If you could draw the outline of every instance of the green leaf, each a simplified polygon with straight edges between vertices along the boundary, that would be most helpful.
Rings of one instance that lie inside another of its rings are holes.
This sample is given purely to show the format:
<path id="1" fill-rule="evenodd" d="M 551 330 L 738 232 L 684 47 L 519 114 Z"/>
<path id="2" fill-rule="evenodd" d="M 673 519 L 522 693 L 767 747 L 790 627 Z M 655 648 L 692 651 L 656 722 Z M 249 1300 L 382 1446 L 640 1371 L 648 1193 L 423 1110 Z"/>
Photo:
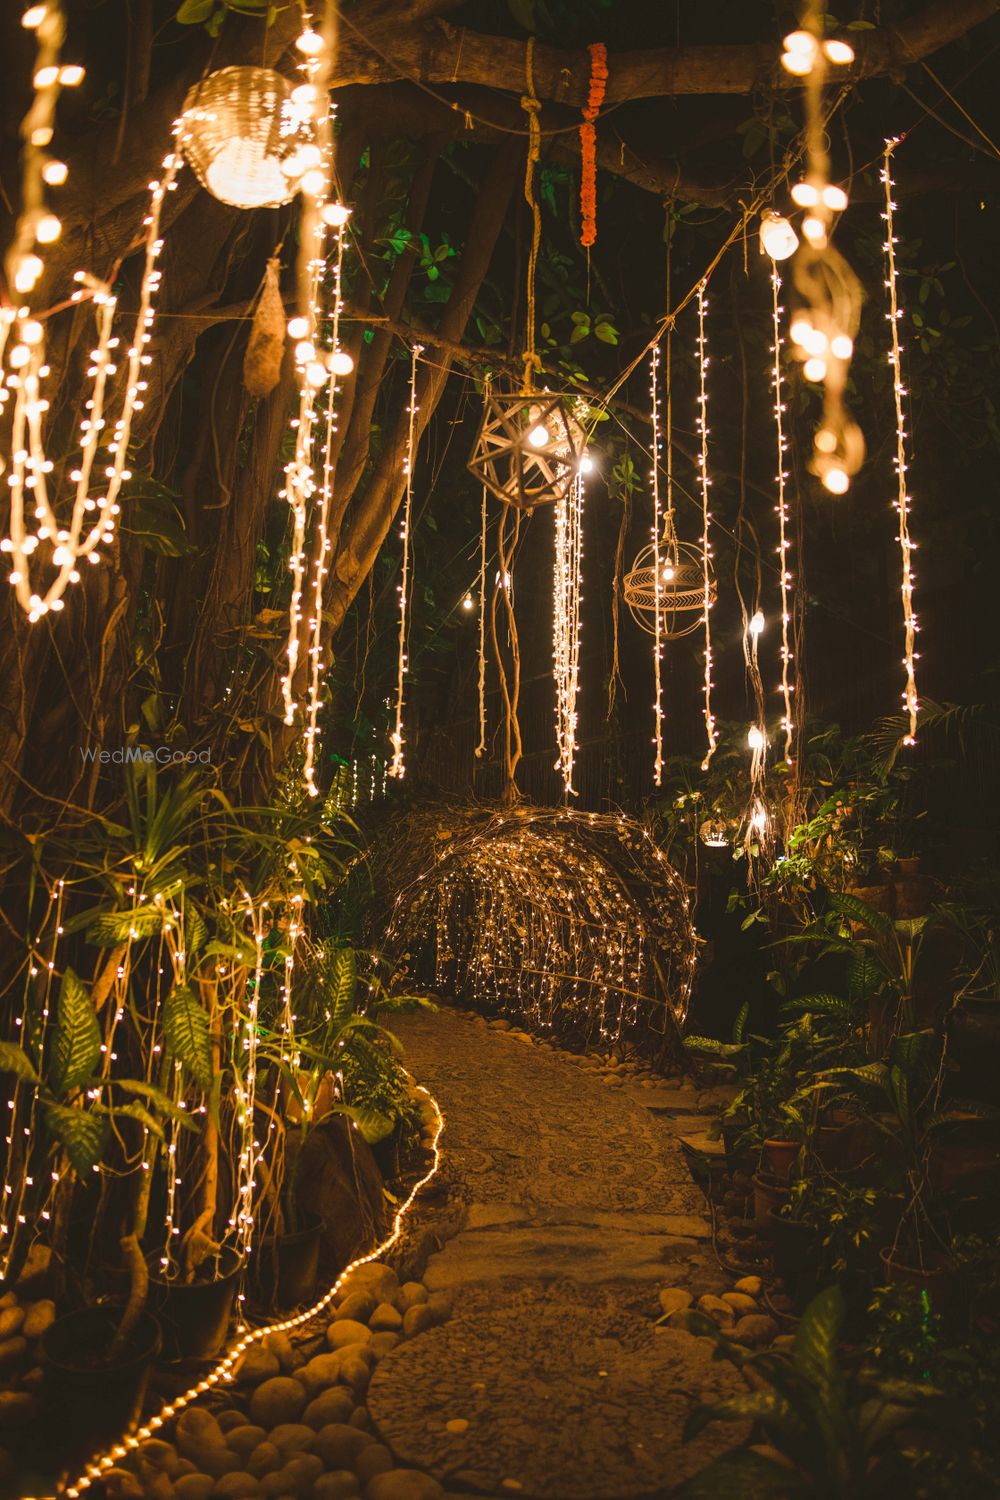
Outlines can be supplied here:
<path id="1" fill-rule="evenodd" d="M 130 937 L 142 939 L 155 935 L 161 930 L 164 918 L 163 910 L 154 906 L 144 906 L 131 911 L 121 912 L 110 912 L 99 915 L 90 925 L 86 934 L 86 940 L 91 944 L 102 947 L 112 947 L 128 941 Z"/>
<path id="2" fill-rule="evenodd" d="M 198 25 L 206 21 L 210 16 L 215 0 L 184 0 L 176 14 L 177 23 L 184 25 Z"/>
<path id="3" fill-rule="evenodd" d="M 101 1031 L 89 992 L 73 971 L 69 968 L 64 973 L 58 1000 L 57 1020 L 52 1043 L 47 1080 L 54 1094 L 63 1096 L 92 1076 L 101 1054 Z"/>
<path id="4" fill-rule="evenodd" d="M 794 1355 L 795 1366 L 816 1389 L 825 1407 L 841 1392 L 843 1382 L 836 1355 L 837 1344 L 843 1324 L 845 1307 L 843 1294 L 839 1286 L 835 1285 L 822 1290 L 806 1307 L 795 1334 Z"/>
<path id="5" fill-rule="evenodd" d="M 189 963 L 198 953 L 208 938 L 208 927 L 199 909 L 193 904 L 188 904 L 185 909 L 184 921 L 185 929 L 185 949 Z"/>
<path id="6" fill-rule="evenodd" d="M 139 1102 L 135 1101 L 112 1108 L 105 1106 L 110 1116 L 117 1116 L 124 1115 L 137 1120 L 151 1133 L 160 1140 L 164 1139 L 164 1132 L 161 1122 L 154 1116 Z"/>
<path id="7" fill-rule="evenodd" d="M 125 1093 L 143 1097 L 162 1114 L 175 1120 L 187 1129 L 196 1129 L 195 1124 L 188 1111 L 181 1109 L 165 1092 L 142 1080 L 126 1079 L 114 1079 L 114 1085 Z"/>
<path id="8" fill-rule="evenodd" d="M 335 1030 L 339 1031 L 353 1015 L 356 989 L 356 956 L 353 948 L 345 946 L 335 949 L 329 961 L 327 972 L 330 990 L 331 1019 Z"/>
<path id="9" fill-rule="evenodd" d="M 391 1134 L 395 1123 L 392 1118 L 371 1107 L 360 1105 L 339 1104 L 331 1107 L 330 1113 L 342 1114 L 355 1123 L 367 1144 L 373 1145 L 386 1138 Z"/>
<path id="10" fill-rule="evenodd" d="M 892 920 L 887 914 L 877 911 L 859 898 L 846 893 L 836 893 L 830 896 L 829 904 L 830 910 L 840 915 L 845 916 L 863 926 L 869 931 L 879 934 L 885 934 L 892 930 Z"/>
<path id="11" fill-rule="evenodd" d="M 44 1119 L 50 1133 L 66 1152 L 77 1176 L 83 1179 L 101 1159 L 109 1131 L 107 1122 L 90 1112 L 50 1102 L 44 1108 Z"/>
<path id="12" fill-rule="evenodd" d="M 806 1493 L 805 1483 L 795 1472 L 784 1465 L 746 1448 L 736 1448 L 724 1454 L 672 1492 L 672 1500 L 778 1500 Z"/>
<path id="13" fill-rule="evenodd" d="M 783 1431 L 798 1430 L 799 1423 L 789 1403 L 783 1396 L 772 1390 L 761 1389 L 748 1392 L 720 1402 L 697 1407 L 689 1415 L 684 1427 L 684 1441 L 689 1441 L 713 1421 L 759 1421 L 766 1427 Z"/>
<path id="14" fill-rule="evenodd" d="M 855 1007 L 851 1002 L 838 995 L 827 993 L 821 993 L 799 997 L 782 1002 L 779 1007 L 779 1013 L 792 1014 L 813 1012 L 849 1018 L 855 1014 Z"/>
<path id="15" fill-rule="evenodd" d="M 0 1042 L 0 1073 L 11 1073 L 21 1080 L 37 1083 L 39 1079 L 34 1067 L 27 1055 L 20 1046 L 13 1043 Z"/>
<path id="16" fill-rule="evenodd" d="M 610 345 L 618 345 L 618 334 L 615 328 L 611 324 L 602 322 L 595 325 L 594 332 L 598 340 Z"/>
<path id="17" fill-rule="evenodd" d="M 212 1087 L 213 1070 L 208 1018 L 205 1011 L 192 991 L 186 987 L 177 987 L 168 996 L 163 1009 L 163 1031 L 169 1054 L 182 1065 L 201 1089 L 207 1091 Z"/>

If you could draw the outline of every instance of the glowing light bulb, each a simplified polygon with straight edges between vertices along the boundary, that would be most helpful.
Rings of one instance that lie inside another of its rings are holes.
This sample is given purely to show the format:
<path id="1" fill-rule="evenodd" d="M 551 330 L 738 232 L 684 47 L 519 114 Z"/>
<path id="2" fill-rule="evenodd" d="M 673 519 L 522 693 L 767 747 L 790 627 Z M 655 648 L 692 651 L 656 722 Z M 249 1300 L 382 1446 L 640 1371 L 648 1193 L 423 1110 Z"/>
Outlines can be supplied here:
<path id="1" fill-rule="evenodd" d="M 326 185 L 326 177 L 321 168 L 310 168 L 300 177 L 299 186 L 302 191 L 317 198 L 324 192 Z"/>
<path id="2" fill-rule="evenodd" d="M 846 192 L 840 187 L 830 183 L 823 189 L 822 200 L 826 207 L 835 212 L 842 212 L 847 208 L 848 200 Z"/>
<path id="3" fill-rule="evenodd" d="M 762 611 L 758 610 L 752 617 L 749 623 L 748 628 L 749 633 L 752 637 L 757 638 L 762 634 L 765 626 L 765 618 Z"/>
<path id="4" fill-rule="evenodd" d="M 819 44 L 810 31 L 798 30 L 787 34 L 783 41 L 784 51 L 781 61 L 784 68 L 795 76 L 804 76 L 811 72 L 819 55 Z"/>
<path id="5" fill-rule="evenodd" d="M 676 569 L 671 565 L 667 563 L 662 570 L 662 580 L 665 582 L 669 582 L 674 581 Z"/>
<path id="6" fill-rule="evenodd" d="M 59 77 L 59 68 L 53 65 L 48 65 L 37 70 L 33 79 L 34 88 L 40 91 L 53 86 Z"/>
<path id="7" fill-rule="evenodd" d="M 319 98 L 319 92 L 315 85 L 310 83 L 303 83 L 293 88 L 290 97 L 292 102 L 299 107 L 305 109 L 315 105 Z"/>
<path id="8" fill-rule="evenodd" d="M 322 217 L 325 223 L 333 227 L 342 227 L 350 217 L 351 209 L 342 203 L 327 203 L 322 210 Z"/>
<path id="9" fill-rule="evenodd" d="M 30 254 L 23 257 L 19 264 L 15 273 L 15 289 L 21 293 L 28 292 L 33 288 L 43 270 L 43 263 L 38 256 Z"/>
<path id="10" fill-rule="evenodd" d="M 798 247 L 799 239 L 789 221 L 774 211 L 770 210 L 762 214 L 760 226 L 760 243 L 762 252 L 768 254 L 773 261 L 780 261 L 789 258 Z"/>
<path id="11" fill-rule="evenodd" d="M 819 191 L 813 184 L 803 181 L 793 185 L 791 189 L 791 196 L 794 202 L 801 207 L 813 207 L 819 202 L 820 196 Z"/>
<path id="12" fill-rule="evenodd" d="M 318 56 L 324 49 L 324 43 L 320 34 L 308 27 L 296 39 L 295 47 L 308 58 Z"/>
<path id="13" fill-rule="evenodd" d="M 320 388 L 327 382 L 328 372 L 324 364 L 317 361 L 312 361 L 306 365 L 305 376 L 310 386 L 316 389 Z"/>
<path id="14" fill-rule="evenodd" d="M 303 316 L 296 316 L 289 320 L 287 327 L 287 331 L 290 337 L 296 340 L 303 340 L 308 337 L 309 329 L 309 322 L 307 318 Z"/>
<path id="15" fill-rule="evenodd" d="M 831 454 L 836 451 L 837 441 L 836 434 L 827 428 L 820 428 L 815 435 L 814 442 L 817 452 L 825 454 Z"/>
<path id="16" fill-rule="evenodd" d="M 44 214 L 37 222 L 35 228 L 35 236 L 38 243 L 47 244 L 55 242 L 60 237 L 62 226 L 58 217 L 52 214 Z"/>
<path id="17" fill-rule="evenodd" d="M 795 344 L 804 347 L 813 330 L 813 326 L 807 318 L 799 316 L 793 320 L 789 329 L 789 336 Z"/>
<path id="18" fill-rule="evenodd" d="M 57 160 L 51 160 L 45 164 L 42 171 L 43 179 L 48 185 L 55 186 L 62 185 L 67 180 L 68 172 L 67 163 Z"/>
<path id="19" fill-rule="evenodd" d="M 846 493 L 849 487 L 849 477 L 846 471 L 840 465 L 834 465 L 825 470 L 822 476 L 822 481 L 825 487 L 830 493 L 840 495 Z"/>
<path id="20" fill-rule="evenodd" d="M 20 325 L 19 329 L 20 337 L 26 345 L 36 345 L 41 342 L 44 335 L 43 325 L 35 319 L 26 319 Z"/>
<path id="21" fill-rule="evenodd" d="M 48 12 L 47 6 L 43 4 L 38 4 L 30 7 L 22 14 L 21 21 L 22 26 L 28 29 L 36 29 L 44 20 Z"/>
<path id="22" fill-rule="evenodd" d="M 539 424 L 530 430 L 528 434 L 528 440 L 531 445 L 537 448 L 545 446 L 549 441 L 550 435 L 548 430 L 543 424 Z"/>
<path id="23" fill-rule="evenodd" d="M 802 222 L 802 228 L 804 236 L 814 245 L 821 245 L 825 243 L 826 237 L 826 230 L 823 221 L 815 215 L 807 215 Z"/>
<path id="24" fill-rule="evenodd" d="M 588 454 L 584 453 L 580 459 L 578 464 L 579 472 L 583 474 L 588 474 L 594 471 L 595 465 L 593 458 Z"/>
<path id="25" fill-rule="evenodd" d="M 296 344 L 294 352 L 296 360 L 300 363 L 306 363 L 314 359 L 315 355 L 315 348 L 312 341 L 307 338 L 301 340 Z M 307 320 L 303 319 L 300 321 L 304 322 Z"/>
<path id="26" fill-rule="evenodd" d="M 25 344 L 17 344 L 10 350 L 9 359 L 10 366 L 14 369 L 19 369 L 24 367 L 30 360 L 30 350 Z"/>
<path id="27" fill-rule="evenodd" d="M 826 361 L 819 357 L 811 357 L 804 362 L 803 371 L 806 379 L 813 382 L 819 382 L 825 378 L 827 367 Z"/>
<path id="28" fill-rule="evenodd" d="M 853 351 L 853 341 L 848 335 L 843 333 L 834 336 L 830 344 L 831 353 L 837 358 L 844 360 L 850 359 Z"/>
<path id="29" fill-rule="evenodd" d="M 351 355 L 345 351 L 339 349 L 332 352 L 327 361 L 328 367 L 333 374 L 344 376 L 350 374 L 354 368 L 354 361 Z"/>
<path id="30" fill-rule="evenodd" d="M 764 748 L 766 744 L 766 737 L 758 725 L 752 725 L 748 731 L 747 740 L 747 745 L 751 750 L 758 751 Z"/>
<path id="31" fill-rule="evenodd" d="M 855 54 L 853 48 L 845 41 L 837 39 L 830 39 L 823 42 L 823 51 L 830 62 L 836 65 L 846 66 L 854 62 Z"/>
<path id="32" fill-rule="evenodd" d="M 461 602 L 463 610 L 470 611 L 475 608 L 475 602 L 471 592 L 466 592 Z"/>
<path id="33" fill-rule="evenodd" d="M 59 83 L 65 87 L 74 87 L 79 85 L 85 77 L 85 69 L 79 65 L 65 65 L 60 68 L 58 73 Z"/>

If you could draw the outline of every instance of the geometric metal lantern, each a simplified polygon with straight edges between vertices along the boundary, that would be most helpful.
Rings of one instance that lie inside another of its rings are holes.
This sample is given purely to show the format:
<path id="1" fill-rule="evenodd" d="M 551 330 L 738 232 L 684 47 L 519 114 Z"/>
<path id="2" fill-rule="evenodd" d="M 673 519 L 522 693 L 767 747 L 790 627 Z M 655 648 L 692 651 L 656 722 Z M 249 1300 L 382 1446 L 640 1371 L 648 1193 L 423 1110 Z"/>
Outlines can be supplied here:
<path id="1" fill-rule="evenodd" d="M 661 541 L 659 550 L 661 574 L 659 586 L 660 634 L 663 639 L 675 639 L 693 633 L 703 621 L 705 610 L 705 589 L 702 550 L 690 544 L 679 543 L 674 535 Z M 637 557 L 631 570 L 623 579 L 623 595 L 636 622 L 649 633 L 654 635 L 657 597 L 655 570 L 655 548 L 651 543 Z M 715 603 L 717 592 L 716 580 L 709 578 L 708 607 Z"/>
<path id="2" fill-rule="evenodd" d="M 222 202 L 241 208 L 276 207 L 293 199 L 303 171 L 313 164 L 304 150 L 313 152 L 311 105 L 296 103 L 290 81 L 272 70 L 254 67 L 227 67 L 209 75 L 190 90 L 184 102 L 178 134 L 179 144 L 203 186 Z"/>
<path id="3" fill-rule="evenodd" d="M 558 501 L 567 495 L 586 453 L 583 428 L 571 411 L 581 398 L 543 391 L 515 394 L 500 394 L 488 388 L 481 426 L 467 467 L 495 496 L 520 510 L 530 511 L 537 505 Z"/>

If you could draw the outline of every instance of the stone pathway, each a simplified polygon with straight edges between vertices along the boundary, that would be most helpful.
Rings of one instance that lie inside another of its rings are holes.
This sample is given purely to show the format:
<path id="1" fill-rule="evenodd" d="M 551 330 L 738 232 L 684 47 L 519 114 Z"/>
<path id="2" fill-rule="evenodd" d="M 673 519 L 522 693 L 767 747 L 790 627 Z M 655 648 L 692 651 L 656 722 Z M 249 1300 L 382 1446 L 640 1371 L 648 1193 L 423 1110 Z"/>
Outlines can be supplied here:
<path id="1" fill-rule="evenodd" d="M 367 1406 L 378 1434 L 400 1460 L 436 1476 L 450 1492 L 547 1500 L 626 1500 L 663 1495 L 739 1435 L 715 1428 L 690 1446 L 680 1443 L 686 1413 L 700 1400 L 738 1387 L 731 1367 L 710 1361 L 712 1344 L 681 1330 L 654 1327 L 660 1286 L 690 1285 L 694 1296 L 718 1292 L 731 1283 L 712 1258 L 703 1198 L 690 1182 L 678 1136 L 706 1128 L 694 1087 L 643 1086 L 632 1076 L 536 1043 L 522 1034 L 444 1009 L 401 1019 L 397 1025 L 411 1070 L 435 1094 L 445 1118 L 443 1244 L 422 1270 L 427 1288 L 453 1296 L 449 1322 L 389 1351 L 372 1375 Z"/>

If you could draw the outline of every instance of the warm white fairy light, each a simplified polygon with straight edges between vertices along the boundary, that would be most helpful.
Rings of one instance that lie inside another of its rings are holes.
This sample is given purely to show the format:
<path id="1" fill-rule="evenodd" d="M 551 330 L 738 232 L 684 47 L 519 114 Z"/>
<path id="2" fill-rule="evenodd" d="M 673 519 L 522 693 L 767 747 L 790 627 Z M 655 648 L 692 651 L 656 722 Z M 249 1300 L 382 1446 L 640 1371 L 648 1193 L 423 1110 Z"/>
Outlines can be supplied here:
<path id="1" fill-rule="evenodd" d="M 426 1098 L 433 1112 L 435 1124 L 429 1168 L 414 1185 L 394 1215 L 390 1232 L 384 1240 L 368 1253 L 353 1260 L 315 1304 L 294 1316 L 246 1332 L 229 1348 L 221 1360 L 197 1382 L 162 1408 L 133 1433 L 124 1434 L 112 1447 L 90 1461 L 83 1472 L 59 1492 L 70 1500 L 75 1500 L 107 1475 L 108 1471 L 137 1451 L 155 1434 L 201 1396 L 234 1377 L 236 1366 L 247 1350 L 262 1343 L 269 1335 L 290 1332 L 307 1324 L 328 1308 L 354 1271 L 385 1256 L 400 1240 L 407 1215 L 420 1192 L 438 1173 L 441 1162 L 440 1139 L 445 1120 L 436 1101 L 422 1085 L 416 1090 Z M 29 1500 L 50 1500 L 50 1497 L 35 1496 Z"/>
<path id="2" fill-rule="evenodd" d="M 653 629 L 654 705 L 654 783 L 658 788 L 662 783 L 663 759 L 662 631 L 663 627 L 661 594 L 664 579 L 661 555 L 661 515 L 659 477 L 660 441 L 658 376 L 659 358 L 658 344 L 654 344 L 651 355 L 651 386 L 652 452 L 651 483 L 653 502 L 653 523 L 652 527 L 654 614 Z"/>
<path id="3" fill-rule="evenodd" d="M 788 534 L 790 518 L 786 487 L 789 476 L 785 466 L 788 444 L 784 429 L 783 379 L 781 365 L 781 281 L 777 266 L 772 265 L 772 385 L 774 400 L 777 469 L 776 474 L 779 539 L 778 547 L 781 620 L 781 675 L 780 688 L 783 706 L 781 725 L 784 735 L 784 760 L 787 765 L 793 764 L 792 746 L 794 730 L 794 718 L 792 710 L 790 667 L 792 656 L 790 641 L 792 576 L 788 564 L 790 545 Z"/>
<path id="4" fill-rule="evenodd" d="M 582 472 L 578 469 L 568 493 L 558 497 L 555 507 L 555 554 L 553 588 L 553 655 L 556 692 L 556 712 L 558 759 L 555 766 L 561 773 L 564 791 L 568 795 L 576 795 L 573 783 L 577 744 L 577 706 L 581 636 L 580 619 L 582 573 L 583 510 L 585 487 Z"/>
<path id="5" fill-rule="evenodd" d="M 706 349 L 705 318 L 707 306 L 706 290 L 707 282 L 703 279 L 699 284 L 697 297 L 699 390 L 698 400 L 697 429 L 700 441 L 698 457 L 698 475 L 702 506 L 702 562 L 704 597 L 703 602 L 704 650 L 704 715 L 707 738 L 707 749 L 701 768 L 706 769 L 715 751 L 718 739 L 716 723 L 711 704 L 712 676 L 712 653 L 710 616 L 713 600 L 711 585 L 711 562 L 709 489 L 711 484 L 708 467 L 708 430 L 707 370 L 709 362 Z"/>
<path id="6" fill-rule="evenodd" d="M 308 794 L 316 797 L 320 791 L 315 778 L 315 757 L 323 669 L 323 601 L 332 545 L 328 532 L 330 511 L 333 495 L 333 461 L 338 378 L 353 370 L 353 359 L 339 347 L 342 289 L 345 218 L 338 225 L 333 269 L 330 347 L 325 362 L 329 375 L 324 423 L 323 459 L 312 559 L 313 574 L 312 607 L 309 623 L 309 684 L 304 743 L 303 773 Z"/>
<path id="7" fill-rule="evenodd" d="M 847 192 L 829 181 L 830 167 L 822 93 L 830 67 L 846 67 L 855 59 L 852 47 L 842 40 L 824 38 L 825 16 L 822 0 L 806 0 L 801 28 L 785 37 L 782 64 L 788 72 L 804 80 L 806 176 L 791 188 L 792 201 L 805 210 L 801 223 L 802 240 L 793 263 L 794 282 L 801 304 L 791 324 L 790 338 L 807 380 L 823 387 L 823 413 L 815 436 L 810 467 L 831 494 L 845 494 L 864 456 L 864 440 L 859 426 L 848 417 L 844 404 L 844 391 L 860 313 L 861 294 L 857 278 L 830 240 L 835 216 L 847 209 Z"/>
<path id="8" fill-rule="evenodd" d="M 404 684 L 408 666 L 407 637 L 409 622 L 410 555 L 412 512 L 412 485 L 415 450 L 416 417 L 418 410 L 416 387 L 418 358 L 423 351 L 421 344 L 414 344 L 411 353 L 410 384 L 406 446 L 404 460 L 405 484 L 401 533 L 403 548 L 401 578 L 399 589 L 400 607 L 395 722 L 391 740 L 393 753 L 388 775 L 401 780 L 405 775 L 403 724 Z"/>
<path id="9" fill-rule="evenodd" d="M 142 408 L 155 294 L 162 276 L 156 264 L 162 250 L 160 220 L 165 194 L 173 188 L 180 157 L 172 150 L 164 160 L 161 176 L 150 184 L 150 205 L 145 221 L 145 252 L 135 327 L 128 351 L 121 408 L 108 437 L 109 380 L 117 373 L 113 352 L 120 342 L 112 334 L 117 302 L 108 285 L 83 272 L 76 272 L 75 303 L 89 295 L 96 311 L 97 337 L 87 374 L 91 387 L 80 426 L 81 454 L 69 477 L 74 489 L 69 521 L 59 519 L 48 487 L 55 465 L 45 452 L 44 427 L 49 404 L 43 388 L 47 373 L 45 324 L 32 317 L 27 303 L 0 311 L 0 412 L 13 393 L 10 418 L 11 452 L 7 479 L 10 496 L 10 533 L 0 541 L 0 549 L 11 557 L 9 580 L 30 622 L 63 608 L 66 589 L 80 580 L 78 561 L 100 562 L 99 548 L 113 541 L 122 486 L 132 477 L 127 465 L 133 418 Z M 81 82 L 83 68 L 58 63 L 65 28 L 60 5 L 54 2 L 33 7 L 21 18 L 37 35 L 39 48 L 34 101 L 23 123 L 24 161 L 23 204 L 6 264 L 10 288 L 27 298 L 45 270 L 39 247 L 53 243 L 62 234 L 59 219 L 44 206 L 44 185 L 66 181 L 66 164 L 47 157 L 44 149 L 52 139 L 59 89 Z M 35 586 L 31 570 L 43 567 L 49 582 Z"/>
<path id="10" fill-rule="evenodd" d="M 887 316 L 890 322 L 891 339 L 889 361 L 892 373 L 896 422 L 896 450 L 894 461 L 897 478 L 897 496 L 894 503 L 898 516 L 898 535 L 901 557 L 901 595 L 904 625 L 904 654 L 905 684 L 902 697 L 910 728 L 903 742 L 911 746 L 915 741 L 919 710 L 915 670 L 916 659 L 915 638 L 919 628 L 913 606 L 913 589 L 912 554 L 916 547 L 909 534 L 910 497 L 908 493 L 906 435 L 903 401 L 906 391 L 902 381 L 899 323 L 904 313 L 899 305 L 895 249 L 893 185 L 891 173 L 892 156 L 900 138 L 886 140 L 881 178 L 885 191 L 885 208 L 886 238 L 884 244 L 887 271 L 886 282 L 890 306 Z"/>
<path id="11" fill-rule="evenodd" d="M 479 738 L 475 751 L 476 758 L 482 757 L 486 749 L 486 658 L 485 641 L 486 607 L 487 527 L 488 520 L 487 509 L 488 487 L 484 484 L 482 488 L 479 579 L 478 671 Z"/>
<path id="12" fill-rule="evenodd" d="M 285 725 L 292 725 L 296 719 L 300 646 L 303 634 L 303 598 L 306 570 L 305 550 L 308 513 L 318 488 L 315 447 L 320 412 L 319 395 L 331 377 L 330 367 L 319 346 L 321 321 L 326 314 L 324 302 L 328 231 L 334 218 L 329 210 L 342 207 L 332 202 L 333 143 L 330 101 L 326 83 L 332 59 L 321 36 L 307 26 L 297 44 L 302 57 L 299 65 L 314 109 L 315 163 L 300 179 L 302 206 L 299 231 L 298 310 L 289 324 L 289 336 L 295 340 L 294 351 L 299 388 L 298 410 L 292 424 L 295 432 L 295 451 L 285 470 L 285 485 L 281 492 L 292 513 L 292 532 L 289 568 L 292 576 L 286 656 L 287 666 L 282 681 Z M 317 567 L 321 588 L 325 556 L 320 552 Z M 307 745 L 316 738 L 315 725 L 306 730 Z M 311 715 L 313 692 L 310 671 L 307 691 Z M 315 645 L 314 628 L 307 627 L 306 636 Z M 338 277 L 334 297 L 334 316 L 339 290 Z M 318 651 L 310 658 L 313 666 L 318 662 Z M 301 46 L 302 36 L 309 40 L 308 48 Z"/>

